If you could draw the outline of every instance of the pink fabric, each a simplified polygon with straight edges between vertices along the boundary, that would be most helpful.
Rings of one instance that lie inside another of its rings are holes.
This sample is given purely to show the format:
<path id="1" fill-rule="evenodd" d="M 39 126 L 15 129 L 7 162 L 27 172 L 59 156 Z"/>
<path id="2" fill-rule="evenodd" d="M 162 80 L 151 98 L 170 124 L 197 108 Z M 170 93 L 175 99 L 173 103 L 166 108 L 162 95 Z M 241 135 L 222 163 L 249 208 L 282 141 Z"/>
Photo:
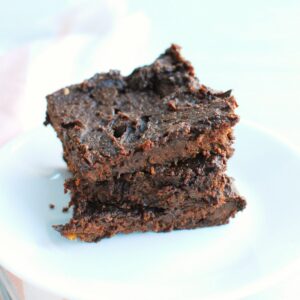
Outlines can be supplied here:
<path id="1" fill-rule="evenodd" d="M 29 59 L 29 52 L 26 46 L 10 52 L 0 57 L 0 88 L 1 92 L 0 101 L 0 144 L 4 143 L 13 137 L 22 130 L 19 121 L 17 117 L 18 107 L 23 95 L 24 91 L 27 70 Z"/>
<path id="2" fill-rule="evenodd" d="M 6 270 L 6 274 L 8 279 L 12 284 L 16 292 L 17 296 L 19 300 L 25 300 L 24 289 L 23 283 L 22 280 L 13 274 L 7 271 Z"/>

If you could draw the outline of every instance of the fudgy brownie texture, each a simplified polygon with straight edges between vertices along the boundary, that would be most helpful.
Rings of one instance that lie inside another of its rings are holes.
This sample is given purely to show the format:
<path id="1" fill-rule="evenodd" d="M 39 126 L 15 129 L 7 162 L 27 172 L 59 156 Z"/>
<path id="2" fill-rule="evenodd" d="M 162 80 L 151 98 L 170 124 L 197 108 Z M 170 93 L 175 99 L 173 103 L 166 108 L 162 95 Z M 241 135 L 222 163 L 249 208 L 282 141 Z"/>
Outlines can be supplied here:
<path id="1" fill-rule="evenodd" d="M 84 202 L 73 199 L 74 205 L 74 215 L 70 222 L 64 225 L 54 226 L 61 234 L 69 239 L 80 239 L 87 242 L 94 242 L 106 237 L 110 237 L 119 233 L 144 232 L 148 231 L 163 232 L 178 229 L 190 229 L 207 226 L 226 224 L 231 216 L 233 218 L 236 213 L 244 208 L 246 204 L 244 199 L 237 194 L 229 178 L 227 178 L 227 183 L 221 196 L 220 195 L 214 205 L 208 205 L 201 201 L 192 205 L 185 204 L 180 207 L 169 209 L 155 208 L 136 206 L 130 209 L 124 209 L 108 204 L 104 204 L 97 202 Z"/>
<path id="2" fill-rule="evenodd" d="M 66 190 L 70 191 L 72 196 L 81 201 L 95 201 L 108 204 L 114 204 L 121 208 L 131 207 L 135 205 L 165 208 L 178 207 L 189 200 L 189 203 L 198 202 L 202 199 L 209 204 L 213 205 L 217 195 L 223 191 L 225 184 L 225 177 L 224 172 L 226 167 L 224 158 L 220 156 L 211 156 L 209 159 L 199 155 L 195 158 L 189 159 L 175 163 L 169 166 L 158 165 L 152 166 L 147 170 L 133 173 L 123 174 L 119 178 L 115 178 L 105 181 L 101 181 L 95 184 L 79 178 L 72 178 L 66 181 L 65 186 Z"/>
<path id="3" fill-rule="evenodd" d="M 47 97 L 47 114 L 45 124 L 51 123 L 63 145 L 63 156 L 73 176 L 65 182 L 65 190 L 70 191 L 71 197 L 69 207 L 73 206 L 73 217 L 68 224 L 53 226 L 65 237 L 90 242 L 122 233 L 153 231 L 158 232 L 224 224 L 247 204 L 234 189 L 231 179 L 225 175 L 227 159 L 232 155 L 233 134 L 232 129 L 239 119 L 234 111 L 237 104 L 230 91 L 224 92 L 217 92 L 199 83 L 191 64 L 182 57 L 178 46 L 173 45 L 168 49 L 150 65 L 135 69 L 129 76 L 123 76 L 117 71 L 97 74 L 93 77 L 81 83 L 60 90 Z"/>
<path id="4" fill-rule="evenodd" d="M 152 64 L 136 69 L 127 77 L 122 76 L 117 70 L 98 74 L 80 84 L 73 85 L 58 91 L 47 97 L 47 114 L 46 123 L 52 124 L 63 144 L 64 150 L 64 156 L 72 173 L 91 182 L 102 181 L 125 174 L 148 169 L 153 165 L 163 165 L 178 160 L 194 157 L 200 153 L 205 156 L 218 155 L 228 158 L 232 153 L 231 143 L 233 139 L 232 128 L 238 121 L 238 116 L 233 112 L 237 105 L 234 97 L 230 95 L 230 91 L 223 93 L 214 91 L 201 84 L 195 76 L 193 66 L 182 57 L 178 46 L 173 45 Z"/>

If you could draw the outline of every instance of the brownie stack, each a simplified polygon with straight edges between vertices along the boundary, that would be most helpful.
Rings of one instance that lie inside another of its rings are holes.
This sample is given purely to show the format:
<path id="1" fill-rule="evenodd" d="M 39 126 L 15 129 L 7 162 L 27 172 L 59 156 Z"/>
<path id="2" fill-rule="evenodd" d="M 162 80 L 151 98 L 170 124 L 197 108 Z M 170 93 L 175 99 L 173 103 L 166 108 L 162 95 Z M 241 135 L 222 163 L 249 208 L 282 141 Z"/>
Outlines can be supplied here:
<path id="1" fill-rule="evenodd" d="M 224 224 L 238 211 L 245 207 L 245 200 L 235 191 L 231 179 L 225 175 L 227 159 L 233 154 L 233 140 L 232 127 L 240 120 L 234 111 L 238 104 L 230 92 L 216 92 L 199 83 L 191 64 L 182 57 L 178 46 L 173 45 L 152 64 L 136 69 L 128 76 L 124 77 L 117 71 L 97 74 L 89 80 L 60 90 L 46 97 L 48 102 L 46 123 L 51 123 L 63 144 L 64 158 L 73 176 L 65 182 L 65 189 L 71 193 L 70 206 L 74 207 L 72 219 L 67 224 L 54 226 L 62 235 L 70 239 L 79 239 L 90 242 L 121 233 L 153 231 L 157 232 Z"/>

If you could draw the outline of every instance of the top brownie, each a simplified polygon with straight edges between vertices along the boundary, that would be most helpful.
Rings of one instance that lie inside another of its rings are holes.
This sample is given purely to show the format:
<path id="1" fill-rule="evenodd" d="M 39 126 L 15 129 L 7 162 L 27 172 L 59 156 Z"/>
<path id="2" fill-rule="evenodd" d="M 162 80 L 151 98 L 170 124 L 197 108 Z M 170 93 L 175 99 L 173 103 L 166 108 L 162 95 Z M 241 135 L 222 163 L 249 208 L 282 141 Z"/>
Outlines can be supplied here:
<path id="1" fill-rule="evenodd" d="M 214 91 L 201 84 L 195 76 L 193 66 L 181 56 L 179 46 L 173 45 L 151 65 L 135 69 L 129 76 L 124 77 L 117 71 L 97 74 L 90 79 L 78 84 L 67 87 L 47 96 L 47 111 L 46 124 L 51 123 L 63 144 L 65 158 L 71 171 L 75 174 L 92 182 L 106 180 L 111 177 L 147 168 L 151 165 L 167 164 L 180 159 L 194 157 L 199 153 L 206 156 L 217 154 L 228 158 L 232 153 L 232 128 L 238 121 L 238 116 L 233 112 L 237 105 L 234 97 L 230 95 L 230 91 L 223 93 Z"/>

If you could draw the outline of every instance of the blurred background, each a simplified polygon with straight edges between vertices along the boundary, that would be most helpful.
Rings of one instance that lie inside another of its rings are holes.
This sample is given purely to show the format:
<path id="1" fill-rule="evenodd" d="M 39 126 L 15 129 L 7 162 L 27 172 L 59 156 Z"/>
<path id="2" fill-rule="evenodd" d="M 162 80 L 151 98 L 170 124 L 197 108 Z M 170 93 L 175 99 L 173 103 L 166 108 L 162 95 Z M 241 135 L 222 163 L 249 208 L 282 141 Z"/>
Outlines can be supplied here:
<path id="1" fill-rule="evenodd" d="M 173 42 L 183 46 L 183 53 L 193 64 L 201 82 L 216 89 L 225 90 L 232 89 L 239 103 L 239 113 L 242 119 L 253 123 L 279 137 L 297 150 L 300 149 L 300 0 L 245 1 L 231 0 L 224 1 L 180 0 L 50 0 L 12 0 L 8 1 L 0 0 L 0 144 L 4 143 L 16 135 L 41 125 L 44 120 L 46 103 L 44 96 L 64 86 L 90 77 L 95 73 L 119 68 L 125 75 L 137 66 L 150 63 Z M 300 279 L 294 276 L 264 294 L 258 299 L 297 299 L 296 295 L 300 296 L 298 284 Z"/>

